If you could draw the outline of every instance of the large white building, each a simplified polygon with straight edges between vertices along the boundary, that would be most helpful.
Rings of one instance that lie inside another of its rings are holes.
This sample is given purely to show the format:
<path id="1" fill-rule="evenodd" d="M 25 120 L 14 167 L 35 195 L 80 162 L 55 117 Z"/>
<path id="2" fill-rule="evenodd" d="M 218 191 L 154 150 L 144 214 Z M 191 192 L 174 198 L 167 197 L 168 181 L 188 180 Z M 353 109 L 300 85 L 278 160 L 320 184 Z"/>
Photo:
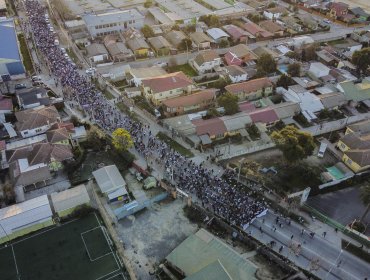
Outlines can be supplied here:
<path id="1" fill-rule="evenodd" d="M 86 26 L 92 38 L 114 34 L 121 32 L 131 27 L 138 29 L 142 28 L 144 24 L 144 16 L 135 9 L 131 9 L 129 10 L 119 10 L 111 11 L 106 13 L 98 14 L 87 14 L 83 16 Z"/>
<path id="2" fill-rule="evenodd" d="M 52 217 L 52 212 L 47 195 L 42 196 L 28 200 L 24 202 L 0 209 L 0 243 L 2 243 L 15 238 L 48 226 L 53 224 Z"/>

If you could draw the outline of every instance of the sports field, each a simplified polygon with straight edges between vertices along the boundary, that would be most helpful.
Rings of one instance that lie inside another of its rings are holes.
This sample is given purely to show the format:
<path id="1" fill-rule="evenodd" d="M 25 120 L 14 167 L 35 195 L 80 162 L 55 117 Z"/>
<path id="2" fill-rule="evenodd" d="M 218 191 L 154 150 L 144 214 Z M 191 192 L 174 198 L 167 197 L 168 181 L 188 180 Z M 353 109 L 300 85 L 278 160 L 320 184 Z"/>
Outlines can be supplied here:
<path id="1" fill-rule="evenodd" d="M 125 280 L 120 262 L 112 248 L 112 243 L 104 227 L 101 226 L 97 216 L 94 213 L 82 219 L 76 220 L 27 237 L 0 249 L 0 280 L 64 280 L 68 279 L 91 280 Z"/>

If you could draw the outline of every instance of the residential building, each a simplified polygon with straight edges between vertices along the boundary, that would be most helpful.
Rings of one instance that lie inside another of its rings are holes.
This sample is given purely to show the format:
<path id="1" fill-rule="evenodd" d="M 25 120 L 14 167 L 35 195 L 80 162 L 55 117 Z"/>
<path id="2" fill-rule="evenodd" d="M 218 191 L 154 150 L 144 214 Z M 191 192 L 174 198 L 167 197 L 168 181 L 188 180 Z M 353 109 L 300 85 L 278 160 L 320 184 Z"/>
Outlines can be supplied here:
<path id="1" fill-rule="evenodd" d="M 326 66 L 320 62 L 312 62 L 310 65 L 308 72 L 313 79 L 319 79 L 330 74 L 330 68 Z"/>
<path id="2" fill-rule="evenodd" d="M 59 116 L 58 112 L 54 106 L 49 106 L 47 107 L 39 107 L 16 112 L 15 116 L 17 120 L 16 124 L 16 128 L 23 138 L 25 138 L 33 136 L 44 133 L 49 130 L 52 125 L 56 123 L 61 122 L 60 116 Z"/>
<path id="3" fill-rule="evenodd" d="M 259 46 L 252 50 L 252 51 L 257 58 L 261 57 L 263 55 L 267 54 L 271 55 L 272 58 L 274 58 L 274 60 L 278 60 L 281 55 L 274 50 L 263 46 Z"/>
<path id="4" fill-rule="evenodd" d="M 235 54 L 230 51 L 229 51 L 224 55 L 224 59 L 227 65 L 235 65 L 240 66 L 244 63 L 242 59 L 241 59 Z"/>
<path id="5" fill-rule="evenodd" d="M 357 22 L 364 22 L 369 20 L 370 16 L 370 14 L 363 9 L 364 8 L 358 7 L 353 8 L 349 9 L 350 13 L 354 15 L 356 17 L 355 20 Z"/>
<path id="6" fill-rule="evenodd" d="M 96 63 L 100 63 L 108 61 L 108 52 L 104 45 L 102 44 L 94 43 L 87 46 L 86 45 L 87 56 L 91 62 Z"/>
<path id="7" fill-rule="evenodd" d="M 213 140 L 220 139 L 224 138 L 227 134 L 228 131 L 224 123 L 221 118 L 215 117 L 217 118 L 206 119 L 206 120 L 202 119 L 198 119 L 192 120 L 192 122 L 195 126 L 196 134 L 202 141 L 204 143 L 211 143 Z"/>
<path id="8" fill-rule="evenodd" d="M 67 29 L 69 34 L 76 44 L 77 43 L 81 43 L 85 45 L 89 42 L 88 41 L 89 34 L 84 20 L 80 19 L 76 20 L 72 20 L 66 21 L 64 23 L 65 28 Z"/>
<path id="9" fill-rule="evenodd" d="M 47 195 L 43 195 L 11 206 L 0 209 L 0 221 L 2 230 L 0 232 L 0 243 L 4 243 L 16 238 L 38 230 L 44 228 L 48 227 L 54 224 L 52 217 L 53 215 L 49 202 Z"/>
<path id="10" fill-rule="evenodd" d="M 170 54 L 170 53 L 172 46 L 163 36 L 159 36 L 150 38 L 147 39 L 152 48 L 156 53 L 158 56 L 162 56 Z"/>
<path id="11" fill-rule="evenodd" d="M 220 43 L 222 41 L 227 41 L 230 36 L 224 31 L 222 29 L 218 28 L 210 28 L 209 30 L 208 28 L 206 32 L 215 43 Z"/>
<path id="12" fill-rule="evenodd" d="M 193 59 L 191 64 L 198 73 L 200 75 L 205 73 L 214 71 L 215 68 L 220 66 L 221 62 L 221 59 L 218 54 L 215 50 L 206 50 L 199 52 L 199 54 Z"/>
<path id="13" fill-rule="evenodd" d="M 333 109 L 337 109 L 341 106 L 347 103 L 347 101 L 343 93 L 337 92 L 333 92 L 335 93 L 331 93 L 319 95 L 320 100 L 323 105 L 325 109 L 331 110 Z"/>
<path id="14" fill-rule="evenodd" d="M 274 35 L 270 32 L 267 31 L 253 22 L 250 21 L 246 23 L 243 26 L 244 29 L 255 37 L 260 40 L 264 40 L 271 39 Z"/>
<path id="15" fill-rule="evenodd" d="M 148 10 L 148 12 L 154 19 L 157 24 L 160 24 L 172 26 L 175 22 L 163 11 L 158 7 L 150 7 Z"/>
<path id="16" fill-rule="evenodd" d="M 332 66 L 334 67 L 338 65 L 339 59 L 328 51 L 324 49 L 321 50 L 317 51 L 316 50 L 316 54 L 319 62 L 321 62 L 326 65 L 328 66 Z"/>
<path id="17" fill-rule="evenodd" d="M 207 35 L 204 32 L 200 31 L 199 32 L 195 32 L 190 34 L 189 36 L 190 38 L 198 49 L 207 49 L 211 47 L 211 43 L 213 40 Z"/>
<path id="18" fill-rule="evenodd" d="M 139 29 L 143 27 L 145 17 L 141 14 L 135 9 L 128 10 L 120 10 L 110 11 L 105 13 L 99 14 L 86 14 L 81 17 L 85 22 L 87 28 L 92 38 L 109 35 L 110 34 L 117 34 L 131 27 Z"/>
<path id="19" fill-rule="evenodd" d="M 288 32 L 294 34 L 298 32 L 302 32 L 303 30 L 302 26 L 299 24 L 299 20 L 292 16 L 284 16 L 286 17 L 281 17 L 278 22 L 278 23 L 282 22 L 283 26 L 287 29 Z"/>
<path id="20" fill-rule="evenodd" d="M 10 114 L 13 112 L 13 106 L 12 99 L 6 96 L 2 95 L 0 95 L 0 113 L 1 115 Z"/>
<path id="21" fill-rule="evenodd" d="M 189 78 L 182 72 L 176 72 L 156 77 L 149 78 L 142 80 L 142 89 L 143 93 L 147 100 L 152 102 L 154 105 L 158 106 L 165 100 L 181 96 L 186 94 L 190 94 L 193 88 L 193 81 Z"/>
<path id="22" fill-rule="evenodd" d="M 266 30 L 267 31 L 271 33 L 275 36 L 282 36 L 284 35 L 284 31 L 285 29 L 280 25 L 270 20 L 267 20 L 259 22 L 259 26 Z"/>
<path id="23" fill-rule="evenodd" d="M 49 143 L 54 144 L 69 145 L 70 135 L 70 134 L 66 127 L 59 127 L 61 128 L 57 128 L 49 130 L 46 132 L 46 136 Z"/>
<path id="24" fill-rule="evenodd" d="M 138 87 L 142 84 L 142 80 L 156 77 L 166 75 L 167 73 L 162 67 L 156 66 L 152 66 L 154 67 L 136 68 L 131 68 L 126 74 L 126 79 L 129 85 L 133 86 Z"/>
<path id="25" fill-rule="evenodd" d="M 235 43 L 243 43 L 247 42 L 248 38 L 250 34 L 241 28 L 235 25 L 231 24 L 227 25 L 225 25 L 222 27 L 230 36 L 231 41 Z"/>
<path id="26" fill-rule="evenodd" d="M 233 62 L 233 57 L 237 58 L 242 61 L 242 64 L 250 65 L 254 65 L 256 60 L 257 60 L 257 56 L 249 49 L 247 45 L 243 44 L 239 44 L 229 48 L 229 51 L 232 55 L 230 57 L 226 57 L 226 53 L 225 55 L 225 59 L 227 64 L 230 65 L 234 64 L 235 61 L 235 66 L 239 64 L 234 60 Z"/>
<path id="27" fill-rule="evenodd" d="M 338 84 L 338 89 L 343 93 L 347 100 L 352 102 L 356 104 L 358 102 L 364 101 L 370 99 L 370 79 L 365 79 L 360 83 L 356 83 L 353 81 L 345 81 Z"/>
<path id="28" fill-rule="evenodd" d="M 239 97 L 239 101 L 246 100 L 254 100 L 259 99 L 263 97 L 271 95 L 273 91 L 273 85 L 269 79 L 267 77 L 251 80 L 246 82 L 228 85 L 225 88 L 226 91 L 235 95 Z"/>
<path id="29" fill-rule="evenodd" d="M 317 20 L 310 14 L 305 14 L 301 15 L 300 13 L 299 17 L 302 22 L 304 26 L 312 30 L 317 30 L 319 26 L 319 24 Z"/>
<path id="30" fill-rule="evenodd" d="M 366 149 L 364 150 L 361 149 L 357 150 L 358 149 L 354 149 L 344 153 L 343 156 L 342 160 L 353 172 L 358 173 L 369 169 L 370 167 L 370 149 Z"/>
<path id="31" fill-rule="evenodd" d="M 118 36 L 114 35 L 107 35 L 104 39 L 104 44 L 109 53 L 110 56 L 113 61 L 116 62 L 126 61 L 132 59 L 134 56 L 132 50 L 128 49 L 124 43 L 118 41 Z"/>
<path id="32" fill-rule="evenodd" d="M 25 71 L 20 54 L 19 50 L 19 46 L 16 33 L 13 19 L 0 19 L 0 38 L 2 38 L 2 42 L 0 45 L 0 81 L 7 81 L 11 79 L 16 79 L 25 78 Z"/>
<path id="33" fill-rule="evenodd" d="M 139 57 L 144 57 L 148 56 L 150 48 L 148 44 L 146 43 L 145 39 L 141 37 L 141 38 L 134 37 L 134 38 L 127 40 L 126 42 L 129 48 L 133 51 L 135 56 L 141 58 Z"/>
<path id="34" fill-rule="evenodd" d="M 169 99 L 162 102 L 163 109 L 164 113 L 167 117 L 179 115 L 196 111 L 206 109 L 212 105 L 213 105 L 216 99 L 216 89 L 207 89 L 197 92 L 195 92 L 189 95 Z"/>
<path id="35" fill-rule="evenodd" d="M 37 107 L 42 106 L 42 105 L 47 106 L 51 104 L 51 102 L 47 93 L 47 89 L 40 87 L 34 87 L 30 89 L 28 89 L 20 90 L 16 92 L 16 95 L 20 109 L 29 109 Z"/>
<path id="36" fill-rule="evenodd" d="M 340 19 L 344 17 L 348 14 L 349 9 L 349 5 L 345 3 L 341 2 L 331 2 L 329 5 L 329 11 L 328 16 L 329 16 L 335 19 Z"/>
<path id="37" fill-rule="evenodd" d="M 236 83 L 243 82 L 247 80 L 248 80 L 248 75 L 246 71 L 242 68 L 240 66 L 234 65 L 229 65 L 224 68 L 227 76 L 229 77 L 232 82 L 232 83 Z"/>
<path id="38" fill-rule="evenodd" d="M 165 34 L 165 37 L 170 44 L 172 44 L 173 47 L 177 49 L 181 49 L 181 45 L 183 41 L 183 40 L 187 39 L 187 36 L 181 31 L 175 30 L 171 30 L 171 31 Z M 187 46 L 188 50 L 191 50 L 191 45 Z"/>
<path id="39" fill-rule="evenodd" d="M 83 184 L 78 186 L 59 192 L 55 192 L 50 195 L 50 199 L 52 203 L 55 212 L 57 213 L 59 217 L 63 217 L 67 216 L 71 214 L 79 207 L 84 205 L 86 206 L 90 205 L 90 198 L 85 186 Z"/>
<path id="40" fill-rule="evenodd" d="M 312 93 L 308 91 L 304 88 L 298 85 L 288 86 L 288 91 L 283 92 L 283 96 L 286 101 L 294 102 L 299 104 L 301 108 L 301 110 L 303 114 L 311 119 L 315 119 L 317 117 L 313 114 L 325 109 L 319 97 Z"/>

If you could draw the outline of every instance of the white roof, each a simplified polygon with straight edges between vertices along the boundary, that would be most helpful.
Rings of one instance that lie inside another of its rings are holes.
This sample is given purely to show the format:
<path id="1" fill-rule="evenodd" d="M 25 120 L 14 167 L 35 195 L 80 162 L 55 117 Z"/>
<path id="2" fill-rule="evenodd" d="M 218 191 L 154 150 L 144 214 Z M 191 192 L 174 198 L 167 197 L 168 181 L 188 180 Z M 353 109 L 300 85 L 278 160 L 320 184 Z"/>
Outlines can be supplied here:
<path id="1" fill-rule="evenodd" d="M 126 189 L 122 187 L 123 188 L 120 188 L 108 194 L 108 199 L 111 200 L 121 196 L 127 195 L 128 193 Z"/>
<path id="2" fill-rule="evenodd" d="M 73 208 L 80 205 L 86 204 L 90 202 L 90 198 L 87 192 L 85 185 L 79 185 L 79 186 L 59 192 L 55 192 L 51 194 L 51 200 L 53 204 L 54 208 L 56 212 L 59 212 Z"/>
<path id="3" fill-rule="evenodd" d="M 47 195 L 43 195 L 30 200 L 7 207 L 0 209 L 0 220 L 3 230 L 0 230 L 0 237 L 4 236 L 4 229 L 7 234 L 11 234 L 16 231 L 30 226 L 36 224 L 49 220 L 52 216 L 52 211 L 50 207 L 49 202 Z"/>
<path id="4" fill-rule="evenodd" d="M 309 72 L 313 74 L 315 77 L 320 78 L 324 76 L 325 76 L 329 75 L 330 69 L 325 65 L 320 62 L 314 62 L 310 64 Z"/>
<path id="5" fill-rule="evenodd" d="M 206 31 L 209 36 L 211 36 L 212 39 L 217 40 L 223 37 L 230 37 L 226 32 L 219 28 L 211 28 Z"/>
<path id="6" fill-rule="evenodd" d="M 277 50 L 284 55 L 290 52 L 291 52 L 293 51 L 284 45 L 280 45 L 276 47 Z"/>
<path id="7" fill-rule="evenodd" d="M 13 127 L 11 123 L 5 123 L 3 124 L 6 130 L 9 135 L 10 138 L 16 137 L 17 135 L 17 134 Z"/>
<path id="8" fill-rule="evenodd" d="M 116 165 L 109 165 L 111 166 L 106 166 L 97 170 L 93 172 L 93 174 L 102 193 L 110 193 L 117 190 L 118 189 L 123 187 L 127 184 L 126 183 L 124 179 L 120 173 Z"/>
<path id="9" fill-rule="evenodd" d="M 284 92 L 283 94 L 286 101 L 289 101 L 299 103 L 300 106 L 302 111 L 315 112 L 317 112 L 323 110 L 324 108 L 319 98 L 315 95 L 305 90 L 303 91 L 295 91 L 290 88 L 289 89 L 289 90 Z"/>

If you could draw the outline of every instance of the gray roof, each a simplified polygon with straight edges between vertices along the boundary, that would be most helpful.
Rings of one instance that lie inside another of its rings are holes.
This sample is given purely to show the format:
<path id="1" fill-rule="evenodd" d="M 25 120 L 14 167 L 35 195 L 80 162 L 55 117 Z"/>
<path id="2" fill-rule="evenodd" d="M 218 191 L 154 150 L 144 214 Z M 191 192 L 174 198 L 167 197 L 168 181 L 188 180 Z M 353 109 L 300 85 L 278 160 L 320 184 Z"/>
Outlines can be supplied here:
<path id="1" fill-rule="evenodd" d="M 94 56 L 108 54 L 108 52 L 105 46 L 102 44 L 93 43 L 93 44 L 88 45 L 86 48 L 87 52 L 89 57 L 93 57 Z"/>
<path id="2" fill-rule="evenodd" d="M 107 46 L 107 49 L 110 55 L 114 57 L 115 56 L 122 54 L 127 55 L 133 55 L 133 54 L 132 50 L 128 49 L 124 43 L 122 42 L 115 42 L 117 43 L 112 43 Z"/>
<path id="3" fill-rule="evenodd" d="M 328 109 L 332 109 L 332 108 L 340 106 L 346 103 L 346 99 L 344 95 L 342 93 L 336 92 L 337 93 L 332 93 L 321 95 L 319 97 L 324 107 Z"/>
<path id="4" fill-rule="evenodd" d="M 247 73 L 244 69 L 239 66 L 235 65 L 229 65 L 231 66 L 226 66 L 225 69 L 226 69 L 228 74 L 231 76 L 239 76 L 244 74 L 248 74 Z"/>
<path id="5" fill-rule="evenodd" d="M 187 38 L 185 34 L 181 31 L 173 30 L 169 32 L 165 35 L 165 36 L 168 41 L 173 45 L 176 47 L 182 42 L 182 40 Z"/>
<path id="6" fill-rule="evenodd" d="M 127 21 L 129 20 L 133 20 L 144 19 L 144 16 L 141 14 L 135 9 L 131 9 L 129 10 L 122 10 L 124 11 L 119 10 L 111 11 L 106 13 L 98 14 L 87 14 L 82 17 L 85 22 L 87 26 L 94 26 L 98 25 L 114 23 Z"/>
<path id="7" fill-rule="evenodd" d="M 137 38 L 135 37 L 127 41 L 127 44 L 129 48 L 133 51 L 135 51 L 141 49 L 148 49 L 150 48 L 148 44 L 146 42 L 144 38 Z"/>
<path id="8" fill-rule="evenodd" d="M 237 130 L 243 129 L 248 125 L 252 123 L 252 121 L 251 117 L 247 114 L 243 112 L 241 112 L 230 116 L 224 116 L 219 118 L 224 122 L 224 123 L 228 132 L 239 131 Z"/>
<path id="9" fill-rule="evenodd" d="M 194 32 L 189 35 L 190 39 L 197 45 L 205 42 L 212 42 L 213 40 L 207 35 L 203 32 Z"/>
<path id="10" fill-rule="evenodd" d="M 126 183 L 119 171 L 116 165 L 109 165 L 111 166 L 106 166 L 97 170 L 93 172 L 93 175 L 96 180 L 99 187 L 102 193 L 109 193 L 114 191 L 125 186 L 127 184 Z"/>
<path id="11" fill-rule="evenodd" d="M 51 194 L 51 200 L 53 204 L 54 208 L 56 212 L 60 212 L 66 210 L 77 207 L 77 206 L 89 203 L 90 202 L 90 198 L 87 192 L 85 185 L 81 185 L 59 192 L 55 192 Z"/>
<path id="12" fill-rule="evenodd" d="M 152 45 L 155 50 L 159 50 L 165 48 L 170 48 L 173 46 L 162 36 L 156 36 L 158 37 L 147 38 L 148 42 Z"/>

